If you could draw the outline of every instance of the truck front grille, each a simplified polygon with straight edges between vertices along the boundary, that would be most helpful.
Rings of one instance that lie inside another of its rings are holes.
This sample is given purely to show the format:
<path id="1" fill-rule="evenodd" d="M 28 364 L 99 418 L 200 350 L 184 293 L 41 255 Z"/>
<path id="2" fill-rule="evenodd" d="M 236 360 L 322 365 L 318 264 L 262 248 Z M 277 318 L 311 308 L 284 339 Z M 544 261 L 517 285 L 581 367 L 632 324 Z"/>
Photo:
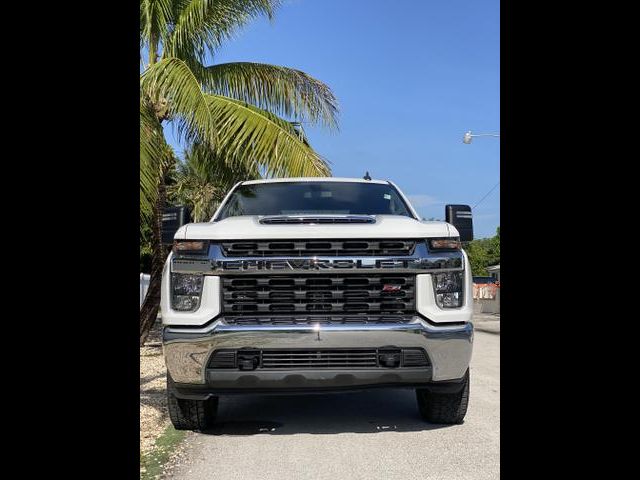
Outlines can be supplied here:
<path id="1" fill-rule="evenodd" d="M 224 255 L 228 257 L 291 257 L 324 256 L 405 256 L 412 254 L 416 244 L 416 240 L 381 239 L 377 240 L 358 239 L 338 240 L 320 240 L 279 240 L 251 241 L 243 240 L 222 242 L 221 246 Z"/>
<path id="2" fill-rule="evenodd" d="M 257 275 L 221 276 L 223 303 L 223 312 L 239 315 L 308 313 L 316 315 L 338 313 L 351 315 L 356 314 L 407 314 L 415 312 L 415 275 L 391 274 L 370 275 L 364 274 L 303 274 L 299 275 L 275 275 L 267 277 Z"/>

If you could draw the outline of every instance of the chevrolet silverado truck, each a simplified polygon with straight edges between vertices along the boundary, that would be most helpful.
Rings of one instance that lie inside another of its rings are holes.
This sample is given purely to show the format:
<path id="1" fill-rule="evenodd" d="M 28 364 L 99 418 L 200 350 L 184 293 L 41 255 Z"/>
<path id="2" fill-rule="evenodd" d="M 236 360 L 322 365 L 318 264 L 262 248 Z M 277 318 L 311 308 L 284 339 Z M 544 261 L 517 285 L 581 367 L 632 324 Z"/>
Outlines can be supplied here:
<path id="1" fill-rule="evenodd" d="M 424 421 L 441 424 L 462 423 L 469 400 L 469 365 L 472 352 L 472 273 L 462 242 L 473 239 L 471 209 L 465 205 L 446 205 L 446 221 L 422 221 L 403 193 L 390 181 L 362 179 L 326 178 L 297 178 L 245 181 L 233 186 L 210 222 L 190 223 L 181 206 L 165 211 L 164 228 L 173 245 L 163 270 L 161 310 L 169 414 L 174 427 L 181 430 L 205 430 L 214 424 L 219 395 L 333 391 L 383 387 L 415 389 L 419 411 Z"/>

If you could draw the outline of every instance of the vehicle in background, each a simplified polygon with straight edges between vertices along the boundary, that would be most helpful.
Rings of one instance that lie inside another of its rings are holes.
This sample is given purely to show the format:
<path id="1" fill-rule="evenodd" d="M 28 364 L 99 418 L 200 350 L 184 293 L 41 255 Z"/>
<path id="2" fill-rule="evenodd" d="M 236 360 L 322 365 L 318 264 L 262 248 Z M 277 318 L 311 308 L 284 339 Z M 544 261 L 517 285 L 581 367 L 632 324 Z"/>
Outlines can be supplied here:
<path id="1" fill-rule="evenodd" d="M 474 284 L 491 284 L 496 283 L 496 278 L 495 278 L 491 276 L 474 276 L 473 275 L 472 280 Z"/>

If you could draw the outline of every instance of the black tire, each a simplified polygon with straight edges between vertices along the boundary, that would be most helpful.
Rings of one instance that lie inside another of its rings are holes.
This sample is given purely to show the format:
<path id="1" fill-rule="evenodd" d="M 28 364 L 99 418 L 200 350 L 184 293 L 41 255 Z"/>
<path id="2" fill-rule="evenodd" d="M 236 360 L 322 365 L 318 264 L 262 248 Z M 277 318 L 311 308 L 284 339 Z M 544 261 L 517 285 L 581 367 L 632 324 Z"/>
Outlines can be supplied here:
<path id="1" fill-rule="evenodd" d="M 469 371 L 466 372 L 462 389 L 456 393 L 439 393 L 431 392 L 426 389 L 416 389 L 417 400 L 421 416 L 426 422 L 441 424 L 462 424 L 467 411 L 469 396 Z"/>
<path id="2" fill-rule="evenodd" d="M 215 420 L 218 404 L 218 397 L 211 397 L 206 400 L 189 400 L 177 398 L 174 393 L 174 388 L 173 381 L 167 374 L 167 396 L 169 416 L 173 425 L 176 430 L 205 430 L 213 426 Z"/>

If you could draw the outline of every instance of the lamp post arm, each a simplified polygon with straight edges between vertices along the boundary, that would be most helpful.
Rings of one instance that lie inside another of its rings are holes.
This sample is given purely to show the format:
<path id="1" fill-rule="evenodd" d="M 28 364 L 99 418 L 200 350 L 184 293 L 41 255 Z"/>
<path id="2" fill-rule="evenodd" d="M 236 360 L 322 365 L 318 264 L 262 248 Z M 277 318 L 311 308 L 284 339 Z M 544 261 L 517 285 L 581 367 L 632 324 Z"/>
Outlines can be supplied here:
<path id="1" fill-rule="evenodd" d="M 464 134 L 463 139 L 463 143 L 468 144 L 472 143 L 471 142 L 473 137 L 484 137 L 488 136 L 493 137 L 500 137 L 500 135 L 498 134 L 489 133 L 479 134 L 472 134 L 472 132 L 468 131 Z"/>

